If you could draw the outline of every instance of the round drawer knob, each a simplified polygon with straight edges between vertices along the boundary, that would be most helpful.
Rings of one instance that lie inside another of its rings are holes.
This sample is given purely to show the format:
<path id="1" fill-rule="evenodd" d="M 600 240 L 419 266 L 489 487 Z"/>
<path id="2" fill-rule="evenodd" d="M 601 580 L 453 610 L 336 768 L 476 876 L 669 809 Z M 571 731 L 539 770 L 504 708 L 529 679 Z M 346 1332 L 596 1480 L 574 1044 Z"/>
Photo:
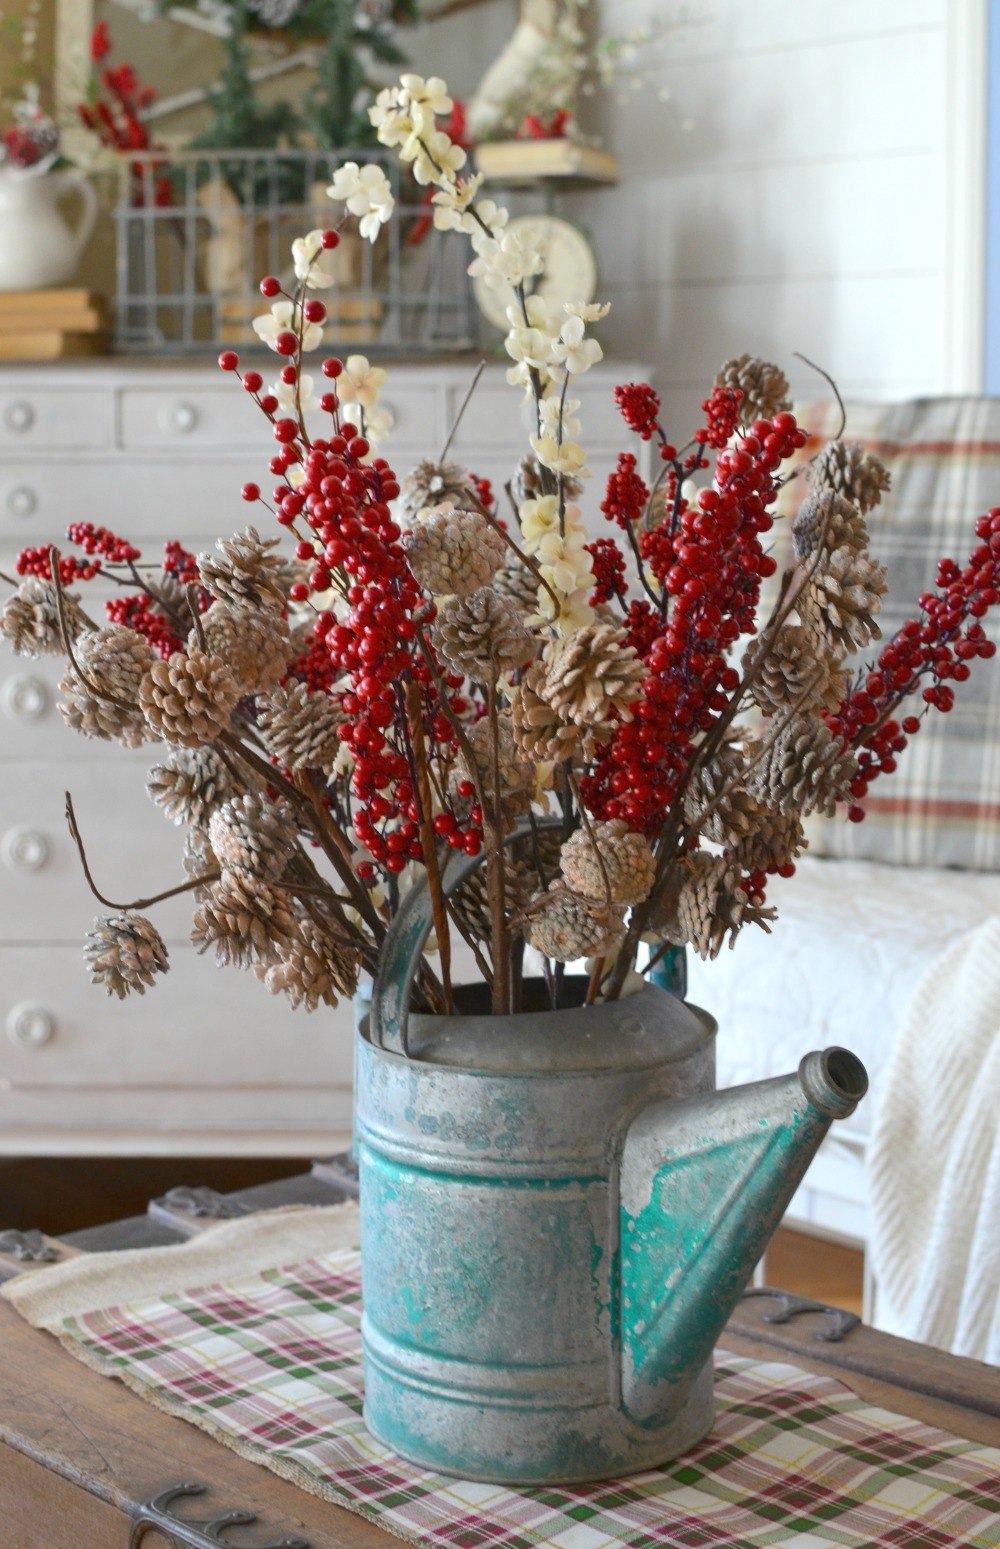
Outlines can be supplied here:
<path id="1" fill-rule="evenodd" d="M 31 428 L 35 420 L 35 413 L 30 403 L 23 401 L 14 401 L 7 406 L 3 415 L 4 423 L 9 430 L 16 432 L 24 432 Z"/>
<path id="2" fill-rule="evenodd" d="M 0 688 L 0 706 L 10 719 L 34 721 L 44 717 L 49 705 L 49 691 L 44 679 L 25 674 L 10 676 Z"/>
<path id="3" fill-rule="evenodd" d="M 50 857 L 50 845 L 47 836 L 41 831 L 25 826 L 20 826 L 9 829 L 0 842 L 0 854 L 8 869 L 15 872 L 35 872 L 44 868 Z"/>
<path id="4" fill-rule="evenodd" d="M 7 1035 L 14 1044 L 30 1047 L 39 1047 L 47 1043 L 54 1037 L 56 1030 L 55 1018 L 46 1008 L 36 1003 L 22 1002 L 12 1008 L 6 1019 L 6 1027 Z"/>
<path id="5" fill-rule="evenodd" d="M 21 485 L 9 489 L 5 498 L 5 505 L 8 512 L 12 515 L 20 517 L 29 517 L 37 510 L 38 499 L 34 490 L 27 486 Z"/>
<path id="6" fill-rule="evenodd" d="M 167 424 L 169 429 L 176 433 L 183 434 L 189 433 L 196 428 L 199 418 L 199 413 L 196 406 L 186 401 L 180 401 L 170 407 L 167 413 Z"/>

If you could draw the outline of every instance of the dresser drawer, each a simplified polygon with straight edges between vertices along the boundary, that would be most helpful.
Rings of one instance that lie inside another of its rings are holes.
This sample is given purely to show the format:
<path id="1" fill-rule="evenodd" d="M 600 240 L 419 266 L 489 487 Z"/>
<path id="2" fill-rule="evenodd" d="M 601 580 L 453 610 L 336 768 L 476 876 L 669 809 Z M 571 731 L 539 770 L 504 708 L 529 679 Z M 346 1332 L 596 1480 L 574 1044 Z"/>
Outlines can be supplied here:
<path id="1" fill-rule="evenodd" d="M 477 387 L 464 413 L 453 444 L 459 459 L 475 459 L 477 448 L 503 447 L 512 449 L 519 455 L 530 450 L 528 438 L 535 428 L 533 405 L 516 389 L 503 382 L 490 381 Z M 596 383 L 586 377 L 570 382 L 569 398 L 580 401 L 581 443 L 588 449 L 596 447 L 631 450 L 639 456 L 642 444 L 621 418 L 614 400 L 612 383 L 606 378 Z M 448 391 L 449 424 L 460 408 L 465 392 L 453 385 Z"/>
<path id="2" fill-rule="evenodd" d="M 188 454 L 260 449 L 269 457 L 273 444 L 270 424 L 234 377 L 220 378 L 218 386 L 204 389 L 130 388 L 120 393 L 118 415 L 118 442 L 125 451 L 172 449 Z M 393 392 L 391 376 L 381 404 L 393 414 L 395 440 L 415 429 L 418 436 L 435 423 L 431 391 L 403 387 Z M 323 378 L 318 357 L 315 363 L 307 361 L 305 374 L 313 378 L 313 392 L 317 398 L 331 385 Z M 331 422 L 320 410 L 309 416 L 308 427 L 313 435 L 327 434 Z M 273 377 L 278 375 L 280 363 L 273 367 Z M 271 380 L 265 370 L 265 383 Z"/>
<path id="3" fill-rule="evenodd" d="M 91 984 L 80 951 L 74 947 L 0 947 L 0 1085 L 8 1090 L 98 1088 L 226 1089 L 308 1087 L 351 1089 L 353 1009 L 349 1002 L 313 1014 L 292 1010 L 282 997 L 273 997 L 250 975 L 235 969 L 220 969 L 182 943 L 170 948 L 171 970 L 143 995 L 120 1001 Z"/>
<path id="4" fill-rule="evenodd" d="M 113 422 L 113 395 L 109 390 L 40 388 L 29 385 L 22 390 L 15 388 L 0 388 L 0 451 L 15 452 L 19 449 L 35 451 L 88 449 L 95 452 L 111 446 Z"/>
<path id="5" fill-rule="evenodd" d="M 0 464 L 0 545 L 4 550 L 63 540 L 68 523 L 88 520 L 113 529 L 145 550 L 155 546 L 148 534 L 168 534 L 185 540 L 208 529 L 224 536 L 250 523 L 264 528 L 270 520 L 269 514 L 242 501 L 240 491 L 245 481 L 255 479 L 266 493 L 273 482 L 267 470 L 269 450 L 265 442 L 260 453 L 196 464 L 166 457 L 100 463 L 96 460 L 28 461 L 5 459 Z"/>

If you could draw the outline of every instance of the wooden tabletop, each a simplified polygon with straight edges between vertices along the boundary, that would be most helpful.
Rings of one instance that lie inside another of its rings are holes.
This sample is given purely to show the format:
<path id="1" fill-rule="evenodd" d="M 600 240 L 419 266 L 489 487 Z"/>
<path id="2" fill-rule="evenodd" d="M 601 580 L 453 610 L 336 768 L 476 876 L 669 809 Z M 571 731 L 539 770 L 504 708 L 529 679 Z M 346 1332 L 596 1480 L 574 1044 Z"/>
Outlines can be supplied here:
<path id="1" fill-rule="evenodd" d="M 175 1514 L 201 1523 L 228 1510 L 243 1510 L 259 1519 L 253 1527 L 235 1528 L 219 1542 L 276 1549 L 298 1539 L 313 1549 L 388 1549 L 400 1541 L 354 1514 L 323 1501 L 230 1451 L 198 1428 L 160 1412 L 121 1385 L 85 1368 L 50 1336 L 30 1328 L 6 1303 L 0 1303 L 0 1541 L 5 1549 L 120 1549 L 143 1542 L 144 1529 L 134 1527 L 145 1505 L 174 1485 L 194 1481 L 206 1487 L 205 1497 L 176 1503 Z M 868 1401 L 984 1443 L 1000 1445 L 1000 1371 L 858 1326 L 835 1344 L 817 1339 L 832 1323 L 822 1308 L 799 1312 L 784 1324 L 764 1321 L 783 1309 L 780 1292 L 741 1303 L 720 1343 L 728 1351 L 756 1358 L 788 1361 L 812 1371 L 835 1376 Z M 77 1234 L 73 1246 L 99 1250 L 139 1236 L 164 1238 L 163 1218 L 116 1224 L 105 1232 Z M 284 1200 L 297 1193 L 326 1204 L 348 1192 L 339 1182 L 313 1178 L 277 1187 Z M 161 1549 L 171 1538 L 161 1529 L 145 1535 L 146 1549 Z M 264 1206 L 271 1185 L 235 1198 Z M 176 1532 L 174 1546 L 208 1542 Z"/>

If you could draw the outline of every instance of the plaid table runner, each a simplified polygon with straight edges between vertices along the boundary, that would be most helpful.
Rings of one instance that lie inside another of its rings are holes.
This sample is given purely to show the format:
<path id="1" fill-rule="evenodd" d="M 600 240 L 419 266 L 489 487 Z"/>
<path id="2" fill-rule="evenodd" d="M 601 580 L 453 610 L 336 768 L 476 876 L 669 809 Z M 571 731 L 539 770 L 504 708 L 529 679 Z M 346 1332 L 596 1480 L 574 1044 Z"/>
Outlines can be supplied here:
<path id="1" fill-rule="evenodd" d="M 122 1380 L 151 1402 L 200 1426 L 250 1459 L 414 1542 L 454 1549 L 650 1549 L 659 1545 L 692 1549 L 747 1549 L 758 1544 L 813 1549 L 833 1544 L 871 1549 L 938 1549 L 1000 1545 L 1000 1453 L 865 1404 L 838 1382 L 786 1365 L 719 1357 L 717 1422 L 710 1437 L 684 1459 L 660 1471 L 599 1485 L 520 1490 L 453 1480 L 402 1464 L 364 1429 L 359 1254 L 341 1252 L 295 1265 L 63 1319 L 53 1330 L 86 1363 Z"/>

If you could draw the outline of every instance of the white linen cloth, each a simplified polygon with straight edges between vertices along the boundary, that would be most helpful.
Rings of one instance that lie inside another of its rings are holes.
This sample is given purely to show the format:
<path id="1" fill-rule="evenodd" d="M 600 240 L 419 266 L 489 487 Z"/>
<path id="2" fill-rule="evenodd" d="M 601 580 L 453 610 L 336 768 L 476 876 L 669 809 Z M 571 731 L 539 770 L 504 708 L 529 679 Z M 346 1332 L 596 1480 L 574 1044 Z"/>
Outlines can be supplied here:
<path id="1" fill-rule="evenodd" d="M 876 1095 L 868 1157 L 872 1226 L 871 1250 L 877 1289 L 877 1325 L 902 1336 L 1000 1365 L 1000 914 L 991 916 L 931 961 L 899 1026 Z"/>

